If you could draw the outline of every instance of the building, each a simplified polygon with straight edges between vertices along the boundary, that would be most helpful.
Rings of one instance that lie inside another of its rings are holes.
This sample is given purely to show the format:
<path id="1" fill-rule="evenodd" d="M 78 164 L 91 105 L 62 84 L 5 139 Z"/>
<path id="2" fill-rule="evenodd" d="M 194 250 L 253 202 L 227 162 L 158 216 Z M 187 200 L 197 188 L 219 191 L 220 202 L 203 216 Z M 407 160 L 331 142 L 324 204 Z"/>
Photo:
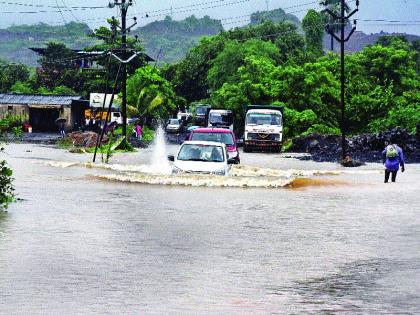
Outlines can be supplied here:
<path id="1" fill-rule="evenodd" d="M 10 115 L 20 115 L 31 124 L 34 132 L 51 132 L 59 130 L 54 120 L 60 117 L 66 119 L 66 130 L 73 130 L 84 123 L 84 111 L 89 108 L 89 101 L 82 100 L 82 96 L 58 95 L 39 95 L 17 94 L 0 94 L 0 118 Z"/>

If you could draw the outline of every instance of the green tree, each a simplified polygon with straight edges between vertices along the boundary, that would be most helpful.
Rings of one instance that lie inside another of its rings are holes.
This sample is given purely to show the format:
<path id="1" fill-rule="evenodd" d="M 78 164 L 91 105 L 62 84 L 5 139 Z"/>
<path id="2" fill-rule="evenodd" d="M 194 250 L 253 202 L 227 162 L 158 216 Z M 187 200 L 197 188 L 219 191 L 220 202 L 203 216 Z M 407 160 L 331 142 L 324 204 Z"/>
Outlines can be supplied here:
<path id="1" fill-rule="evenodd" d="M 78 58 L 77 54 L 63 44 L 62 43 L 48 42 L 45 52 L 39 61 L 42 67 L 37 70 L 36 79 L 36 87 L 38 88 L 43 87 L 49 90 L 53 90 L 57 86 L 63 85 L 78 91 L 81 90 L 83 83 L 81 79 L 77 62 Z"/>
<path id="2" fill-rule="evenodd" d="M 307 12 L 307 13 L 303 19 L 302 23 L 302 27 L 305 33 L 306 46 L 309 52 L 315 56 L 321 56 L 323 53 L 323 46 L 324 26 L 323 19 L 321 14 L 312 9 Z"/>
<path id="3" fill-rule="evenodd" d="M 127 100 L 129 105 L 137 108 L 139 115 L 144 117 L 155 118 L 168 118 L 171 114 L 175 114 L 181 101 L 174 92 L 170 83 L 159 74 L 159 69 L 149 66 L 145 66 L 139 69 L 128 79 L 127 86 Z"/>
<path id="4" fill-rule="evenodd" d="M 27 66 L 22 64 L 7 63 L 7 62 L 0 59 L 0 93 L 5 93 L 10 92 L 10 90 L 15 83 L 19 81 L 25 81 L 29 79 L 30 72 Z"/>
<path id="5" fill-rule="evenodd" d="M 13 201 L 14 197 L 13 177 L 12 179 L 13 172 L 12 169 L 7 165 L 6 161 L 2 160 L 0 160 L 0 212 L 6 208 L 9 203 Z M 0 146 L 0 154 L 4 152 L 4 148 Z"/>
<path id="6" fill-rule="evenodd" d="M 209 70 L 207 79 L 210 87 L 213 89 L 218 89 L 226 82 L 235 82 L 240 79 L 237 71 L 240 66 L 244 65 L 245 59 L 247 57 L 253 56 L 257 58 L 265 58 L 270 60 L 274 63 L 278 63 L 279 56 L 278 49 L 275 44 L 255 39 L 252 39 L 245 42 L 230 41 L 226 43 L 224 48 L 213 61 L 212 66 Z"/>

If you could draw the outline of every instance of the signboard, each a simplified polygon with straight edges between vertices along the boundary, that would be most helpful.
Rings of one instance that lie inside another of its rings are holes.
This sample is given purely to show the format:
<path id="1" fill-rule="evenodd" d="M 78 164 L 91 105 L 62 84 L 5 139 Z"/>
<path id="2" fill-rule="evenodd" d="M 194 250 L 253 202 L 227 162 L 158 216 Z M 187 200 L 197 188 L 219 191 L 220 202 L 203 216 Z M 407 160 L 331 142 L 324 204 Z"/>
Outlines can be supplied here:
<path id="1" fill-rule="evenodd" d="M 102 108 L 105 96 L 105 93 L 90 93 L 90 107 L 99 108 L 97 107 Z M 105 108 L 107 108 L 109 107 L 112 95 L 110 94 L 106 94 Z M 113 102 L 112 107 L 119 107 L 119 102 L 118 95 L 114 95 L 114 99 Z"/>

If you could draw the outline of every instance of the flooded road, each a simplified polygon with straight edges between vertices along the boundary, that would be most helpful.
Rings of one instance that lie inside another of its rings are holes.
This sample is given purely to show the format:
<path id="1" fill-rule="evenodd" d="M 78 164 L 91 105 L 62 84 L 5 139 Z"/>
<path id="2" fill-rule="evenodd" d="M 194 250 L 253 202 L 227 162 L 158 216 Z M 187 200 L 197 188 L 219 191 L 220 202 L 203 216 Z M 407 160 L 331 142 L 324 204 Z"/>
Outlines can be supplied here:
<path id="1" fill-rule="evenodd" d="M 356 169 L 345 169 L 335 164 L 302 161 L 273 154 L 253 153 L 241 155 L 242 165 L 234 169 L 230 178 L 201 177 L 185 178 L 168 175 L 154 162 L 152 150 L 113 156 L 110 166 L 91 166 L 89 154 L 73 154 L 53 148 L 26 144 L 11 144 L 6 147 L 6 158 L 15 170 L 17 194 L 23 200 L 11 205 L 8 212 L 0 217 L 0 314 L 302 314 L 414 314 L 420 312 L 420 196 L 419 191 L 420 165 L 408 165 L 404 174 L 398 174 L 396 184 L 384 184 L 380 164 L 372 164 Z M 177 146 L 169 146 L 169 153 L 175 153 Z"/>

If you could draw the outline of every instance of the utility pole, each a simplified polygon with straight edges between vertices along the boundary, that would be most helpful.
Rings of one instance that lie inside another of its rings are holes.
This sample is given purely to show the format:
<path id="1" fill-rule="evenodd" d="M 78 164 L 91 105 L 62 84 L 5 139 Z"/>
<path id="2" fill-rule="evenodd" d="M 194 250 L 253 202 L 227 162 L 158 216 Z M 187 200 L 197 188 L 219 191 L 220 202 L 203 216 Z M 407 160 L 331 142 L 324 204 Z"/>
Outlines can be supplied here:
<path id="1" fill-rule="evenodd" d="M 342 15 L 338 16 L 333 12 L 329 9 L 325 9 L 335 20 L 339 20 L 341 25 L 341 31 L 340 37 L 334 34 L 328 23 L 326 26 L 326 31 L 332 36 L 341 44 L 340 67 L 341 73 L 340 77 L 341 85 L 340 101 L 341 113 L 341 121 L 340 125 L 341 129 L 341 136 L 342 158 L 343 162 L 347 155 L 346 141 L 345 137 L 347 124 L 346 125 L 345 108 L 345 42 L 347 42 L 353 34 L 356 29 L 355 24 L 354 26 L 349 34 L 345 38 L 345 27 L 350 17 L 354 15 L 358 10 L 359 4 L 359 0 L 356 0 L 356 9 L 347 15 L 345 13 L 345 0 L 341 0 L 341 14 Z"/>
<path id="2" fill-rule="evenodd" d="M 126 109 L 127 97 L 126 88 L 127 72 L 127 68 L 126 63 L 123 63 L 122 66 L 122 107 L 123 131 L 123 136 L 127 136 L 127 113 Z M 128 6 L 132 4 L 130 0 L 127 6 L 126 0 L 121 0 L 121 23 L 122 39 L 121 46 L 123 53 L 123 59 L 127 58 L 126 50 L 127 48 L 127 39 L 126 35 L 127 31 L 126 26 L 126 21 Z"/>
<path id="3" fill-rule="evenodd" d="M 127 93 L 126 89 L 127 73 L 127 65 L 132 59 L 140 54 L 140 52 L 134 50 L 133 54 L 130 56 L 128 55 L 127 42 L 127 33 L 130 32 L 131 28 L 137 24 L 135 17 L 134 22 L 131 26 L 127 27 L 127 13 L 129 6 L 133 5 L 132 0 L 114 0 L 114 3 L 109 2 L 109 7 L 112 8 L 119 5 L 121 12 L 121 26 L 117 28 L 119 28 L 121 32 L 121 57 L 115 54 L 112 55 L 121 63 L 121 81 L 122 79 L 121 89 L 122 97 L 121 106 L 123 125 L 123 135 L 126 136 L 127 134 Z M 126 143 L 126 139 L 124 142 Z M 137 35 L 136 38 L 137 41 Z"/>
<path id="4" fill-rule="evenodd" d="M 266 11 L 269 11 L 269 2 L 270 1 L 266 0 Z"/>

